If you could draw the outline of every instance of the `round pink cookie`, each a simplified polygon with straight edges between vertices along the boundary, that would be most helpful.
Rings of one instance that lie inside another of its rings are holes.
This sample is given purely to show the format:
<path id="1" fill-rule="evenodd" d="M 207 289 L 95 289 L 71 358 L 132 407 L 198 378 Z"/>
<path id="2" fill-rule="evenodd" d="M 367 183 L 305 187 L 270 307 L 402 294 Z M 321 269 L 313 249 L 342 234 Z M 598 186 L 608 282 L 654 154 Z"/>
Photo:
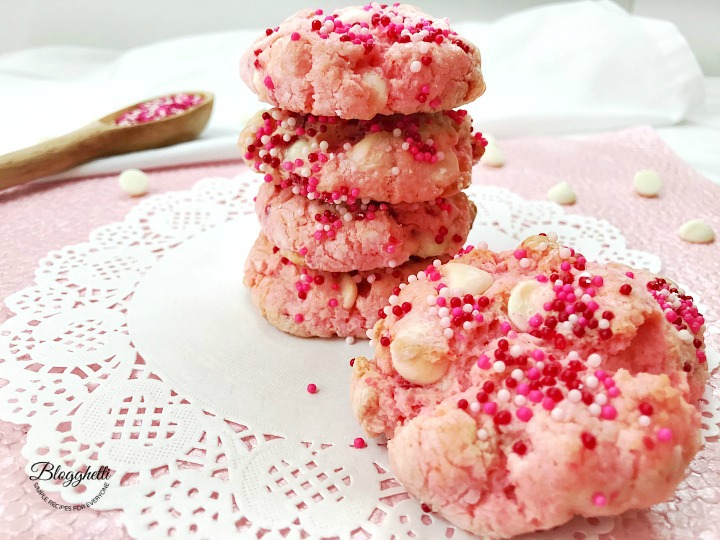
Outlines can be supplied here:
<path id="1" fill-rule="evenodd" d="M 335 116 L 348 119 L 369 119 L 378 114 L 408 114 L 452 109 L 474 100 L 485 92 L 480 55 L 476 47 L 451 30 L 446 20 L 434 18 L 409 5 L 395 4 L 386 8 L 374 3 L 361 7 L 345 7 L 325 15 L 321 10 L 303 10 L 283 21 L 276 29 L 269 29 L 243 55 L 240 64 L 240 73 L 244 81 L 263 101 L 288 110 L 308 114 Z"/>
<path id="2" fill-rule="evenodd" d="M 263 183 L 256 198 L 256 211 L 264 233 L 279 248 L 297 253 L 309 268 L 335 272 L 345 272 L 397 266 L 414 257 L 423 258 L 456 254 L 464 243 L 475 216 L 475 207 L 463 192 L 448 199 L 438 199 L 431 202 L 390 205 L 383 203 L 326 204 L 293 194 L 291 190 Z"/>
<path id="3" fill-rule="evenodd" d="M 473 134 L 472 121 L 464 110 L 427 114 L 379 116 L 370 120 L 342 120 L 335 117 L 301 115 L 277 109 L 260 112 L 250 121 L 241 134 L 238 143 L 247 165 L 264 175 L 265 181 L 292 188 L 301 195 L 330 202 L 370 199 L 391 203 L 427 201 L 440 197 L 453 195 L 470 184 L 472 165 L 480 159 L 487 143 L 480 133 Z"/>
<path id="4" fill-rule="evenodd" d="M 669 280 L 615 263 L 601 265 L 587 262 L 583 256 L 543 235 L 528 238 L 516 251 L 499 253 L 475 249 L 428 273 L 412 276 L 399 295 L 391 296 L 383 317 L 369 333 L 375 345 L 375 360 L 355 359 L 350 399 L 356 416 L 369 436 L 386 434 L 393 471 L 409 492 L 454 523 L 477 534 L 500 538 L 558 526 L 576 515 L 591 516 L 618 514 L 632 508 L 644 508 L 668 499 L 700 445 L 700 415 L 695 407 L 708 377 L 703 338 L 704 320 L 691 300 Z M 395 314 L 392 306 L 410 304 L 410 312 Z"/>
<path id="5" fill-rule="evenodd" d="M 301 264 L 294 254 L 280 250 L 261 234 L 256 241 L 245 263 L 244 284 L 250 288 L 253 302 L 271 324 L 283 331 L 300 337 L 365 336 L 366 332 L 379 318 L 378 312 L 392 292 L 399 292 L 398 285 L 410 275 L 427 268 L 431 261 L 427 259 L 409 262 L 394 269 L 387 268 L 368 271 L 341 273 L 310 270 Z"/>

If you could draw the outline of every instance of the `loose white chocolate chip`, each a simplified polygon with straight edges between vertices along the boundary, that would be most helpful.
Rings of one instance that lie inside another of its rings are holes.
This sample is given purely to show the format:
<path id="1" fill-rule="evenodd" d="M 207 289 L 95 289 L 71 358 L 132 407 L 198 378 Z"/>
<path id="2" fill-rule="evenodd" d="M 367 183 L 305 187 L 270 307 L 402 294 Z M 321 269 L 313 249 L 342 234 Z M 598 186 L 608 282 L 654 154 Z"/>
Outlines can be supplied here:
<path id="1" fill-rule="evenodd" d="M 699 219 L 694 219 L 684 223 L 679 229 L 678 233 L 681 239 L 691 243 L 699 243 L 701 244 L 714 242 L 715 234 L 712 228 L 705 222 Z"/>
<path id="2" fill-rule="evenodd" d="M 149 186 L 149 176 L 142 171 L 137 169 L 130 169 L 122 171 L 118 179 L 120 188 L 129 195 L 134 196 L 144 195 L 147 191 Z"/>
<path id="3" fill-rule="evenodd" d="M 488 166 L 495 167 L 502 167 L 505 163 L 505 159 L 503 154 L 499 147 L 494 143 L 488 142 L 488 144 L 485 148 L 485 150 L 480 160 L 480 162 Z"/>
<path id="4" fill-rule="evenodd" d="M 451 289 L 459 289 L 465 294 L 480 295 L 487 291 L 494 282 L 492 275 L 481 269 L 466 264 L 450 262 L 440 269 L 445 278 L 445 283 Z"/>
<path id="5" fill-rule="evenodd" d="M 573 205 L 576 201 L 576 194 L 568 182 L 563 181 L 550 188 L 547 193 L 547 198 L 551 201 L 559 204 L 568 205 Z"/>
<path id="6" fill-rule="evenodd" d="M 357 285 L 353 279 L 353 278 L 346 274 L 342 274 L 340 280 L 340 291 L 342 298 L 342 307 L 345 309 L 351 309 L 355 304 L 358 293 Z"/>
<path id="7" fill-rule="evenodd" d="M 447 341 L 442 337 L 436 337 L 433 331 L 435 327 L 429 322 L 407 326 L 399 331 L 394 337 L 390 345 L 390 352 L 394 368 L 403 378 L 409 382 L 422 385 L 431 384 L 443 377 L 449 366 L 448 350 Z"/>
<path id="8" fill-rule="evenodd" d="M 533 279 L 519 282 L 512 290 L 508 299 L 508 315 L 510 319 L 517 328 L 522 331 L 526 331 L 529 327 L 528 319 L 537 313 L 543 313 L 542 307 L 544 303 L 552 298 L 552 290 L 548 287 Z"/>
<path id="9" fill-rule="evenodd" d="M 636 191 L 639 194 L 646 197 L 654 197 L 658 195 L 663 185 L 662 177 L 656 172 L 652 170 L 640 170 L 635 173 L 633 180 L 633 184 Z"/>

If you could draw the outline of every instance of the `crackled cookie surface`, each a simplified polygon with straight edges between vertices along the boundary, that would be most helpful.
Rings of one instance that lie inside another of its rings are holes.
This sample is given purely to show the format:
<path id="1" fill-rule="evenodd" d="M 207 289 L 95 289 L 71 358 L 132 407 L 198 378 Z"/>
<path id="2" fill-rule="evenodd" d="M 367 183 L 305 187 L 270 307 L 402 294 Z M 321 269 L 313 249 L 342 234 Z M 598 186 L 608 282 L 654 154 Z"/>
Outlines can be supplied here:
<path id="1" fill-rule="evenodd" d="M 476 249 L 432 270 L 411 277 L 400 293 L 389 297 L 389 305 L 370 334 L 375 345 L 375 360 L 354 359 L 351 401 L 356 416 L 370 436 L 386 434 L 393 471 L 409 492 L 457 525 L 480 535 L 505 537 L 560 525 L 576 515 L 601 516 L 649 506 L 668 499 L 700 445 L 700 416 L 695 406 L 708 376 L 703 338 L 704 320 L 689 297 L 668 280 L 618 264 L 596 265 L 544 235 L 528 238 L 517 250 L 500 254 Z M 393 310 L 396 305 L 407 306 L 400 314 Z"/>
<path id="2" fill-rule="evenodd" d="M 352 119 L 369 119 L 378 114 L 407 114 L 452 109 L 474 100 L 485 92 L 480 55 L 476 47 L 453 31 L 445 19 L 436 19 L 409 5 L 394 4 L 390 6 L 374 3 L 364 6 L 342 8 L 326 14 L 321 10 L 303 10 L 288 18 L 274 29 L 269 29 L 241 57 L 240 72 L 243 80 L 263 101 L 292 111 Z"/>
<path id="3" fill-rule="evenodd" d="M 292 188 L 297 193 L 312 199 L 333 202 L 369 199 L 391 203 L 427 201 L 437 197 L 452 196 L 470 184 L 472 165 L 480 159 L 487 143 L 480 133 L 473 133 L 472 121 L 464 110 L 427 114 L 379 116 L 370 120 L 342 120 L 335 117 L 303 115 L 277 109 L 260 112 L 251 120 L 240 135 L 238 143 L 247 165 L 263 175 L 266 182 Z"/>
<path id="4" fill-rule="evenodd" d="M 335 272 L 345 272 L 397 266 L 414 257 L 422 258 L 456 254 L 464 243 L 475 215 L 475 208 L 463 192 L 447 199 L 437 199 L 432 202 L 390 205 L 383 203 L 328 204 L 293 194 L 291 190 L 265 183 L 260 188 L 256 201 L 256 211 L 265 235 L 279 248 L 297 253 L 309 268 Z"/>
<path id="5" fill-rule="evenodd" d="M 410 261 L 395 268 L 387 268 L 358 272 L 327 272 L 308 269 L 296 254 L 279 250 L 262 233 L 256 241 L 245 263 L 244 284 L 250 288 L 253 301 L 267 320 L 281 330 L 302 337 L 324 337 L 341 336 L 364 337 L 367 331 L 379 318 L 378 312 L 385 304 L 388 296 L 399 291 L 398 284 L 424 268 L 428 267 L 429 259 Z"/>

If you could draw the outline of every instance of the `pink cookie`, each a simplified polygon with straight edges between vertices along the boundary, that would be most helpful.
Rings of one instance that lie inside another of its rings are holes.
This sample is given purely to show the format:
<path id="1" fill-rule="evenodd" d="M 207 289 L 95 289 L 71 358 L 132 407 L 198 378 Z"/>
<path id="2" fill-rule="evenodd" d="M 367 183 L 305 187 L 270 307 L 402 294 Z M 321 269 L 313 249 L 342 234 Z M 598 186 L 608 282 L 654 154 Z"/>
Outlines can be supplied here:
<path id="1" fill-rule="evenodd" d="M 618 264 L 598 265 L 543 235 L 528 238 L 516 251 L 498 253 L 474 249 L 431 272 L 412 277 L 399 295 L 391 296 L 385 315 L 370 332 L 376 348 L 374 360 L 355 359 L 350 399 L 356 416 L 369 436 L 384 434 L 390 439 L 389 455 L 395 474 L 409 492 L 454 523 L 477 534 L 500 538 L 558 526 L 578 514 L 586 516 L 614 515 L 633 508 L 644 508 L 668 499 L 700 445 L 700 415 L 694 406 L 708 377 L 703 338 L 704 321 L 691 299 L 668 280 Z M 392 306 L 410 304 L 410 312 L 395 314 Z"/>
<path id="2" fill-rule="evenodd" d="M 398 266 L 413 257 L 423 258 L 456 254 L 464 243 L 475 216 L 475 207 L 462 192 L 448 199 L 438 199 L 431 202 L 390 205 L 383 203 L 326 204 L 293 194 L 291 190 L 263 183 L 256 198 L 256 211 L 264 233 L 278 248 L 298 253 L 309 268 L 335 272 L 346 272 Z"/>
<path id="3" fill-rule="evenodd" d="M 472 165 L 480 159 L 487 143 L 480 133 L 473 134 L 472 121 L 464 110 L 427 114 L 380 116 L 367 121 L 347 120 L 323 116 L 305 116 L 277 109 L 259 112 L 248 124 L 240 136 L 238 143 L 247 165 L 264 175 L 265 181 L 292 188 L 298 193 L 312 199 L 320 199 L 331 202 L 350 201 L 365 198 L 392 203 L 425 201 L 453 195 L 470 184 Z"/>
<path id="4" fill-rule="evenodd" d="M 267 320 L 281 330 L 300 337 L 365 336 L 366 332 L 379 318 L 378 312 L 390 294 L 401 292 L 397 285 L 427 266 L 430 260 L 412 261 L 393 269 L 387 268 L 369 271 L 341 273 L 317 271 L 304 267 L 294 254 L 280 250 L 261 233 L 246 260 L 244 282 L 251 290 L 252 300 Z"/>
<path id="5" fill-rule="evenodd" d="M 369 119 L 379 114 L 408 114 L 452 109 L 474 100 L 485 92 L 480 55 L 476 47 L 451 30 L 446 20 L 434 18 L 409 5 L 394 4 L 389 7 L 374 3 L 361 7 L 345 7 L 325 16 L 322 10 L 303 10 L 290 17 L 274 29 L 269 29 L 241 56 L 240 71 L 243 80 L 263 101 L 291 111 L 307 114 L 335 116 L 348 119 Z"/>

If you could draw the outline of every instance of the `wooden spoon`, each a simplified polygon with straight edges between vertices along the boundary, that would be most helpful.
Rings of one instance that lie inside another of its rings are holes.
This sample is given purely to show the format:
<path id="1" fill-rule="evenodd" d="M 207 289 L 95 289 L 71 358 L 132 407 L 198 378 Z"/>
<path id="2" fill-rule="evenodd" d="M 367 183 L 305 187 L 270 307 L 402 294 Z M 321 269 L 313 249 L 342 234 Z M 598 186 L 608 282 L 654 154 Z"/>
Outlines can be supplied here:
<path id="1" fill-rule="evenodd" d="M 213 94 L 205 92 L 184 92 L 202 97 L 198 104 L 186 110 L 160 119 L 127 125 L 118 125 L 116 121 L 120 116 L 152 100 L 147 100 L 119 110 L 75 131 L 43 142 L 34 146 L 0 156 L 0 190 L 23 184 L 38 178 L 62 172 L 76 166 L 97 158 L 167 146 L 195 139 L 201 132 L 209 120 L 213 105 Z"/>

